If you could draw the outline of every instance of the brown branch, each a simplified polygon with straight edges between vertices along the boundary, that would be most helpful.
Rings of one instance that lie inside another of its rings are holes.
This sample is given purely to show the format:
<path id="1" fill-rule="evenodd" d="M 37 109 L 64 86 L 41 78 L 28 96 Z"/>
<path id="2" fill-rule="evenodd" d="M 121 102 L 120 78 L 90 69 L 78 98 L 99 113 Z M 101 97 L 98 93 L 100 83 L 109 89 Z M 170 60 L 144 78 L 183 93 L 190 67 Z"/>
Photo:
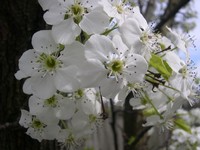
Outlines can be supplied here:
<path id="1" fill-rule="evenodd" d="M 175 16 L 179 11 L 182 7 L 186 6 L 191 0 L 182 0 L 178 2 L 176 6 L 175 4 L 173 8 L 172 8 L 167 7 L 166 10 L 167 12 L 169 8 L 170 9 L 171 9 L 169 13 L 167 13 L 165 12 L 161 17 L 161 18 L 160 22 L 156 25 L 155 30 L 156 28 L 159 32 L 165 24 L 171 19 L 175 17 Z M 168 6 L 169 6 L 171 7 L 170 2 L 169 2 Z"/>
<path id="2" fill-rule="evenodd" d="M 0 130 L 3 130 L 12 129 L 10 130 L 15 129 L 20 128 L 20 127 L 18 123 L 19 122 L 12 122 L 10 123 L 8 122 L 4 124 L 0 124 Z"/>
<path id="3" fill-rule="evenodd" d="M 147 4 L 146 11 L 145 9 L 144 16 L 147 21 L 147 22 L 151 21 L 152 17 L 154 17 L 154 13 L 156 4 L 154 0 L 149 0 Z"/>

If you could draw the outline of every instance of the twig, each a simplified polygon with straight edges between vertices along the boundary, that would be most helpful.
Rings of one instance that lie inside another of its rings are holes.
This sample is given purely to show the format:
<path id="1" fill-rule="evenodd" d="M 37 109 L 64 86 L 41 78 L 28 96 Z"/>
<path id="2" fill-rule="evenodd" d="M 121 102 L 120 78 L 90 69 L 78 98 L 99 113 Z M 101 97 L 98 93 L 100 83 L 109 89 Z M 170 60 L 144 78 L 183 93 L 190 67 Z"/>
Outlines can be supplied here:
<path id="1" fill-rule="evenodd" d="M 141 131 L 135 139 L 133 143 L 132 142 L 131 146 L 135 146 L 143 137 L 152 127 L 153 126 L 148 126 L 150 127 L 146 127 L 143 131 Z"/>
<path id="2" fill-rule="evenodd" d="M 19 122 L 12 122 L 10 123 L 8 122 L 4 124 L 0 124 L 0 130 L 14 129 L 19 128 L 20 127 L 18 123 Z"/>
<path id="3" fill-rule="evenodd" d="M 118 149 L 117 134 L 115 126 L 116 122 L 116 116 L 114 108 L 114 105 L 112 99 L 110 99 L 111 110 L 112 116 L 111 129 L 112 127 L 114 142 L 115 150 L 119 150 Z"/>

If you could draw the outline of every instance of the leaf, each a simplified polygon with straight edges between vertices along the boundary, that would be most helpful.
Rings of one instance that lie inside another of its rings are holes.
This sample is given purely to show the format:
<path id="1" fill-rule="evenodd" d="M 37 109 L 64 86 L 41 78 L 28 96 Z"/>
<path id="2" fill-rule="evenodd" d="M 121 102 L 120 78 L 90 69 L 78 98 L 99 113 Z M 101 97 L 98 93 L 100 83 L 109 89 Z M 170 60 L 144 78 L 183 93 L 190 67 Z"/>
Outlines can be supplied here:
<path id="1" fill-rule="evenodd" d="M 162 76 L 163 78 L 167 80 L 171 77 L 172 73 L 172 69 L 171 68 L 165 60 L 164 60 L 159 56 L 152 54 L 152 56 L 150 60 L 150 65 L 156 69 Z"/>
<path id="2" fill-rule="evenodd" d="M 174 121 L 174 122 L 177 127 L 191 134 L 192 133 L 191 130 L 190 126 L 183 120 L 183 119 L 179 118 Z"/>
<path id="3" fill-rule="evenodd" d="M 128 141 L 128 145 L 131 145 L 135 140 L 135 136 L 131 136 Z"/>

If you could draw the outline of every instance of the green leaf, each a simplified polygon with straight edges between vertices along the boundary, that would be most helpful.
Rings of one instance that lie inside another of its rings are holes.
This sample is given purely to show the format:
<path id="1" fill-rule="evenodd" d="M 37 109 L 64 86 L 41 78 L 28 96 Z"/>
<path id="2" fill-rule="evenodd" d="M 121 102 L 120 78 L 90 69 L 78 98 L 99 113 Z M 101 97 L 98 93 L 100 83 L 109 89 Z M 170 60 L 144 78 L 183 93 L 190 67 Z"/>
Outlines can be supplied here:
<path id="1" fill-rule="evenodd" d="M 128 145 L 131 145 L 135 140 L 135 136 L 131 136 L 128 141 Z"/>
<path id="2" fill-rule="evenodd" d="M 192 133 L 191 130 L 190 126 L 183 120 L 183 119 L 179 118 L 174 121 L 174 122 L 177 127 L 191 134 Z"/>
<path id="3" fill-rule="evenodd" d="M 147 117 L 148 116 L 157 115 L 157 114 L 154 108 L 148 108 L 143 110 L 143 115 Z"/>
<path id="4" fill-rule="evenodd" d="M 171 77 L 172 73 L 172 69 L 171 68 L 165 60 L 164 60 L 159 56 L 152 54 L 152 56 L 150 60 L 150 66 L 154 67 L 162 76 L 163 78 L 167 80 Z"/>

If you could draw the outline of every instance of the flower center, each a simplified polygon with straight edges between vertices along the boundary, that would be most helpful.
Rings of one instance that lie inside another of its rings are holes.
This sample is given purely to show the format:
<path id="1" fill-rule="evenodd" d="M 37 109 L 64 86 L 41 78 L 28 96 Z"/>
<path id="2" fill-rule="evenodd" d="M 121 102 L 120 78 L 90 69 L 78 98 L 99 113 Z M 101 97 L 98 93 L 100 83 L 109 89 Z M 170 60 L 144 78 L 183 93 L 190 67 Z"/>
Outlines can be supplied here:
<path id="1" fill-rule="evenodd" d="M 78 89 L 78 90 L 74 92 L 75 98 L 78 99 L 82 98 L 84 95 L 84 93 L 82 89 Z"/>
<path id="2" fill-rule="evenodd" d="M 42 63 L 44 71 L 53 71 L 54 70 L 59 66 L 60 62 L 56 60 L 56 58 L 54 56 L 46 54 L 45 55 L 44 53 L 40 55 L 38 62 Z"/>
<path id="3" fill-rule="evenodd" d="M 79 5 L 80 4 L 74 4 L 76 5 L 72 5 L 71 10 L 72 14 L 75 16 L 79 16 L 83 14 L 84 12 L 84 8 Z"/>
<path id="4" fill-rule="evenodd" d="M 187 67 L 185 66 L 178 71 L 181 75 L 182 73 L 183 78 L 186 78 L 187 76 Z"/>
<path id="5" fill-rule="evenodd" d="M 119 60 L 115 60 L 111 61 L 107 66 L 109 70 L 110 69 L 112 72 L 116 73 L 120 73 L 122 70 L 124 65 L 123 61 Z"/>
<path id="6" fill-rule="evenodd" d="M 57 106 L 57 101 L 55 97 L 56 96 L 52 96 L 51 98 L 45 100 L 44 103 L 46 106 L 55 107 Z"/>
<path id="7" fill-rule="evenodd" d="M 117 9 L 117 11 L 120 15 L 121 14 L 125 11 L 124 10 L 122 5 L 117 5 L 115 6 Z"/>
<path id="8" fill-rule="evenodd" d="M 44 127 L 45 125 L 39 120 L 35 118 L 34 118 L 32 122 L 32 125 L 31 126 L 35 129 L 40 129 Z"/>
<path id="9" fill-rule="evenodd" d="M 72 4 L 70 8 L 66 13 L 64 19 L 68 19 L 69 17 L 73 17 L 74 22 L 78 24 L 82 19 L 82 17 L 85 12 L 87 12 L 87 9 L 83 7 L 82 7 L 81 3 L 75 2 L 75 3 L 73 6 Z"/>
<path id="10" fill-rule="evenodd" d="M 75 139 L 73 135 L 70 133 L 66 140 L 66 144 L 71 145 L 73 145 L 75 143 Z"/>
<path id="11" fill-rule="evenodd" d="M 94 123 L 96 121 L 97 117 L 95 115 L 91 114 L 89 116 L 89 121 L 90 123 Z"/>

